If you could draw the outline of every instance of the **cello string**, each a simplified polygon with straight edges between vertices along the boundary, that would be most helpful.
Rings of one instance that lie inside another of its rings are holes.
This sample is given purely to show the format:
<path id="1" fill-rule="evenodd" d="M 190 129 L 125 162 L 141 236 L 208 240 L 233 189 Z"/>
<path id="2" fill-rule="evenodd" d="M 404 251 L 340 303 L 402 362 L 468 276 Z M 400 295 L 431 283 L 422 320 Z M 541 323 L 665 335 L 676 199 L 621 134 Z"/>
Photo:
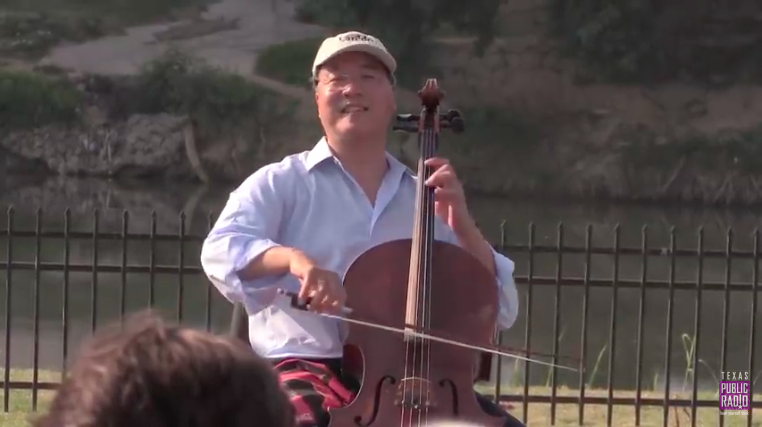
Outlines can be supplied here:
<path id="1" fill-rule="evenodd" d="M 429 193 L 430 202 L 429 205 L 432 210 L 431 215 L 429 215 L 429 252 L 427 256 L 428 269 L 426 271 L 429 281 L 428 294 L 426 298 L 426 305 L 427 309 L 426 318 L 426 328 L 431 328 L 432 297 L 434 293 L 433 275 L 434 265 L 434 241 L 436 237 L 434 222 L 436 218 L 436 200 L 433 187 Z M 436 133 L 432 130 L 431 139 L 431 157 L 435 157 L 439 143 L 439 127 L 437 124 Z M 426 352 L 427 378 L 431 378 L 431 341 L 426 340 Z M 439 121 L 439 107 L 434 112 L 434 120 Z"/>
<path id="2" fill-rule="evenodd" d="M 419 279 L 417 313 L 418 325 L 425 327 L 425 295 L 428 284 L 426 280 L 426 255 L 428 248 L 428 228 L 429 200 L 428 196 L 430 192 L 425 182 L 430 176 L 429 169 L 424 162 L 429 158 L 430 144 L 430 130 L 424 129 L 422 137 L 421 153 L 423 174 L 422 178 L 422 208 L 420 213 L 421 217 L 421 239 L 419 259 L 419 268 L 418 273 Z M 420 357 L 416 362 L 419 366 L 419 376 L 424 377 L 425 339 L 421 339 L 417 341 L 420 351 Z M 417 398 L 419 402 L 423 402 L 423 387 L 417 389 Z M 420 408 L 417 412 L 418 418 L 418 425 L 420 425 L 423 412 Z"/>
<path id="3" fill-rule="evenodd" d="M 426 169 L 424 164 L 425 158 L 426 133 L 419 133 L 419 149 L 420 151 L 418 169 L 418 187 L 416 205 L 417 208 L 414 229 L 415 236 L 419 238 L 414 240 L 419 243 L 419 247 L 411 247 L 415 252 L 415 258 L 410 260 L 415 263 L 415 270 L 414 282 L 409 285 L 416 287 L 416 302 L 415 313 L 416 327 L 419 321 L 421 274 L 421 251 L 420 251 L 422 240 L 422 213 L 425 208 L 425 188 Z M 408 425 L 412 425 L 415 408 L 411 408 L 408 415 L 406 403 L 417 398 L 414 380 L 418 375 L 416 368 L 416 362 L 418 358 L 418 343 L 422 340 L 417 336 L 412 334 L 412 339 L 407 335 L 406 348 L 406 357 L 405 376 L 403 386 L 403 401 L 401 419 L 402 425 L 407 417 Z M 408 379 L 414 379 L 410 389 L 408 389 Z M 412 353 L 410 348 L 412 344 Z M 408 360 L 409 356 L 412 360 Z M 410 371 L 408 374 L 408 367 Z"/>
<path id="4" fill-rule="evenodd" d="M 428 249 L 428 226 L 430 210 L 430 204 L 429 195 L 431 191 L 426 182 L 430 175 L 430 170 L 424 163 L 430 156 L 430 130 L 426 129 L 422 132 L 421 143 L 421 164 L 422 176 L 419 184 L 421 188 L 421 208 L 419 212 L 420 218 L 420 227 L 419 231 L 420 241 L 418 257 L 418 277 L 416 315 L 417 325 L 425 327 L 425 297 L 428 285 L 426 276 L 427 266 L 426 262 Z M 416 362 L 419 366 L 416 377 L 425 377 L 424 363 L 425 357 L 425 339 L 417 337 L 416 342 Z M 416 401 L 420 404 L 425 402 L 424 397 L 425 388 L 422 383 L 416 390 Z M 417 410 L 418 425 L 420 425 L 423 411 L 419 406 Z"/>
<path id="5" fill-rule="evenodd" d="M 407 329 L 402 337 L 405 339 L 405 364 L 403 382 L 403 394 L 401 410 L 400 426 L 404 426 L 407 413 L 407 407 L 406 402 L 412 397 L 409 395 L 408 384 L 408 380 L 414 373 L 414 368 L 413 364 L 415 359 L 414 353 L 411 358 L 411 342 Z M 419 224 L 418 218 L 415 216 L 413 227 L 413 243 L 415 243 L 415 236 L 418 231 Z M 408 282 L 408 295 L 409 295 L 409 286 L 416 286 L 416 281 Z M 419 133 L 418 138 L 419 150 L 421 146 L 421 136 Z M 420 179 L 420 158 L 418 166 L 419 168 L 418 175 Z M 411 250 L 415 251 L 415 246 L 411 244 Z M 418 197 L 416 200 L 416 209 L 418 206 Z M 411 263 L 416 262 L 411 256 Z M 407 321 L 407 308 L 405 316 Z M 416 190 L 420 193 L 420 188 Z M 414 267 L 412 264 L 410 267 Z"/>
<path id="6" fill-rule="evenodd" d="M 425 229 L 426 207 L 426 190 L 425 181 L 427 177 L 427 169 L 425 165 L 426 156 L 427 136 L 426 130 L 423 130 L 420 137 L 420 162 L 419 166 L 420 170 L 418 183 L 420 190 L 420 201 L 419 210 L 417 211 L 419 227 L 417 231 L 419 240 L 417 256 L 416 285 L 416 313 L 415 317 L 416 321 L 415 326 L 421 326 L 421 287 L 425 285 L 422 273 L 424 268 L 423 261 L 423 254 L 425 250 Z M 420 352 L 422 340 L 417 336 L 415 340 L 414 361 L 416 378 L 421 377 L 421 368 L 420 364 L 421 356 Z M 414 388 L 414 400 L 420 403 L 421 393 L 420 386 Z M 421 410 L 414 406 L 413 409 L 420 425 Z M 424 111 L 421 116 L 425 126 L 426 121 L 425 117 L 428 112 Z"/>
<path id="7" fill-rule="evenodd" d="M 433 262 L 434 222 L 435 209 L 434 196 L 434 189 L 428 187 L 426 195 L 427 200 L 426 223 L 426 242 L 424 258 L 425 268 L 424 273 L 425 277 L 424 282 L 425 283 L 423 300 L 424 308 L 424 312 L 423 316 L 426 330 L 431 327 L 431 305 L 433 289 L 432 276 Z M 431 374 L 431 342 L 422 337 L 423 345 L 422 363 L 425 363 L 425 378 L 429 382 Z M 436 150 L 436 134 L 434 130 L 428 130 L 427 141 L 427 159 L 434 157 Z M 427 404 L 425 411 L 425 420 L 427 426 L 429 408 Z M 428 393 L 432 390 L 426 389 L 427 394 L 425 402 L 429 399 Z M 434 111 L 433 114 L 438 114 L 438 111 Z"/>

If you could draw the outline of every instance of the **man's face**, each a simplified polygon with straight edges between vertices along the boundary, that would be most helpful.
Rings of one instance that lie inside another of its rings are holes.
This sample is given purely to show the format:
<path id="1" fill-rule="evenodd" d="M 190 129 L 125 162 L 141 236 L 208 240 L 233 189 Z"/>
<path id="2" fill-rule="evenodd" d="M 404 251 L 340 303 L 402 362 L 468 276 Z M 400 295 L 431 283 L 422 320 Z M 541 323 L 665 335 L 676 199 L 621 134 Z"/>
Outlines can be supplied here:
<path id="1" fill-rule="evenodd" d="M 370 55 L 359 52 L 346 52 L 335 57 L 322 66 L 317 76 L 315 96 L 319 117 L 324 128 L 342 136 L 375 137 L 386 133 L 391 119 L 396 110 L 393 89 L 386 70 L 380 62 Z"/>

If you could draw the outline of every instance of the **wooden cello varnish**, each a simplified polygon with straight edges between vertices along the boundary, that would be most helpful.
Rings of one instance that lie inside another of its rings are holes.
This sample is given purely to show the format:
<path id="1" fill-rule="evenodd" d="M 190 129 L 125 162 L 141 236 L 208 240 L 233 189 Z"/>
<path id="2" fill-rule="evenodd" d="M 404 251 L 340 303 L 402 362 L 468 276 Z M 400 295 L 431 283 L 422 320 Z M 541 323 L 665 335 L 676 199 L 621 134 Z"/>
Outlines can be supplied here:
<path id="1" fill-rule="evenodd" d="M 369 249 L 352 264 L 345 277 L 344 285 L 348 294 L 347 306 L 353 310 L 347 317 L 408 330 L 421 329 L 444 332 L 451 336 L 485 347 L 492 346 L 498 308 L 498 290 L 495 277 L 471 254 L 458 246 L 434 240 L 434 191 L 423 184 L 431 173 L 423 162 L 436 155 L 441 128 L 463 129 L 459 114 L 452 111 L 445 115 L 438 113 L 442 95 L 435 79 L 429 79 L 419 94 L 422 105 L 421 117 L 407 116 L 402 118 L 410 121 L 417 120 L 420 149 L 413 234 L 410 239 L 391 241 Z M 475 370 L 481 353 L 467 348 L 424 340 L 411 334 L 404 335 L 348 323 L 348 334 L 345 350 L 345 369 L 361 381 L 362 386 L 355 400 L 347 407 L 330 411 L 330 427 L 373 426 L 378 427 L 417 426 L 441 420 L 457 420 L 487 426 L 503 426 L 504 420 L 484 413 L 474 394 Z"/>

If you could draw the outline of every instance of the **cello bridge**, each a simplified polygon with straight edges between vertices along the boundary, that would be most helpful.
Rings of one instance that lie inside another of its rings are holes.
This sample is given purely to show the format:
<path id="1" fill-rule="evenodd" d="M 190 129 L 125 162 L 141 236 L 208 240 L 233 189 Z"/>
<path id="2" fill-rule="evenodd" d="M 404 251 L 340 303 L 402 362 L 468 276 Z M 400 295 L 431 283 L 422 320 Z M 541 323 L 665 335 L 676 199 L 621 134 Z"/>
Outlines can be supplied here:
<path id="1" fill-rule="evenodd" d="M 423 409 L 437 406 L 434 394 L 432 391 L 431 382 L 426 379 L 418 377 L 409 377 L 403 379 L 398 386 L 395 398 L 395 404 L 411 409 Z"/>

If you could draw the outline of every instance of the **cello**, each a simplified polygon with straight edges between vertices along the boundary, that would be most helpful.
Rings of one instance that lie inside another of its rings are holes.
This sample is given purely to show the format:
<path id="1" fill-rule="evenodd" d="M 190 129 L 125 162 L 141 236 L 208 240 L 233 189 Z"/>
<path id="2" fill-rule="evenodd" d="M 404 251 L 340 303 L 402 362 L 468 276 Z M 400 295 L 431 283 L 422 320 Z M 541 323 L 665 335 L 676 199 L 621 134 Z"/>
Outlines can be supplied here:
<path id="1" fill-rule="evenodd" d="M 367 427 L 418 426 L 437 421 L 459 421 L 492 427 L 502 426 L 505 421 L 484 412 L 476 399 L 474 391 L 475 368 L 481 355 L 476 346 L 489 347 L 495 331 L 498 308 L 498 288 L 495 277 L 473 256 L 461 247 L 434 239 L 434 189 L 424 184 L 433 171 L 423 163 L 437 153 L 440 130 L 447 128 L 461 133 L 464 123 L 456 110 L 440 115 L 440 102 L 444 95 L 435 79 L 429 79 L 418 93 L 422 107 L 421 115 L 398 115 L 401 126 L 395 126 L 395 130 L 418 132 L 419 150 L 415 215 L 412 238 L 390 241 L 371 248 L 358 257 L 349 268 L 343 281 L 347 294 L 346 306 L 352 309 L 344 318 L 404 330 L 406 334 L 397 334 L 381 329 L 365 328 L 350 321 L 344 351 L 344 370 L 359 380 L 361 387 L 354 400 L 344 408 L 330 410 L 330 427 L 362 426 Z M 471 343 L 475 346 L 451 346 L 444 342 L 427 339 L 416 331 L 444 330 L 451 338 Z"/>

